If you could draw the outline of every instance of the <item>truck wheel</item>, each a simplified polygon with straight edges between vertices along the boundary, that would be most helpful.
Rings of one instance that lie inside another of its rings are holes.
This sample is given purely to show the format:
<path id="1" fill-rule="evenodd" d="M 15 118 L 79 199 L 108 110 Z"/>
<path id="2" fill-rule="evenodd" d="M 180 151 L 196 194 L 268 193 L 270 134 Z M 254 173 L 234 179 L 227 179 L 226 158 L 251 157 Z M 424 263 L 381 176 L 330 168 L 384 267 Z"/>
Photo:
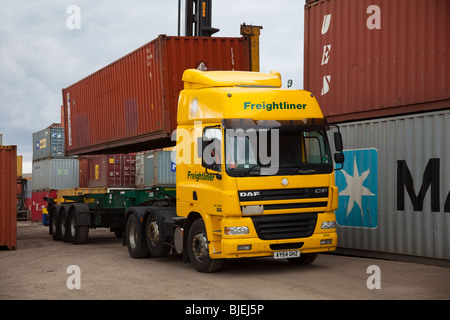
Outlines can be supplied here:
<path id="1" fill-rule="evenodd" d="M 50 225 L 52 237 L 55 241 L 61 240 L 61 234 L 58 218 L 59 211 L 59 207 L 55 206 L 54 206 L 51 211 L 50 216 Z"/>
<path id="2" fill-rule="evenodd" d="M 188 251 L 190 260 L 197 271 L 207 273 L 218 271 L 222 267 L 223 263 L 223 259 L 211 259 L 209 253 L 207 235 L 205 225 L 203 220 L 200 218 L 193 222 L 190 228 L 188 238 Z"/>
<path id="3" fill-rule="evenodd" d="M 68 214 L 66 211 L 66 209 L 64 205 L 61 209 L 60 214 L 59 221 L 61 236 L 62 241 L 65 242 L 71 242 L 71 236 L 69 228 L 68 218 Z"/>
<path id="4" fill-rule="evenodd" d="M 73 245 L 74 244 L 82 244 L 86 242 L 88 237 L 89 231 L 89 226 L 83 226 L 77 225 L 77 220 L 76 209 L 72 208 L 70 212 L 69 219 L 69 229 L 71 236 Z"/>
<path id="5" fill-rule="evenodd" d="M 307 265 L 312 263 L 317 257 L 317 253 L 309 253 L 305 254 L 301 254 L 301 256 L 297 258 L 293 258 L 287 259 L 290 263 L 298 265 Z"/>
<path id="6" fill-rule="evenodd" d="M 162 257 L 167 256 L 170 252 L 171 246 L 164 243 L 165 236 L 164 225 L 164 217 L 161 215 L 154 212 L 150 212 L 148 217 L 146 221 L 146 238 L 148 247 L 152 255 L 156 257 Z"/>
<path id="7" fill-rule="evenodd" d="M 143 230 L 140 228 L 138 223 L 137 218 L 133 213 L 128 218 L 126 222 L 125 236 L 128 249 L 130 256 L 135 259 L 148 257 L 150 253 L 144 237 L 142 233 Z"/>

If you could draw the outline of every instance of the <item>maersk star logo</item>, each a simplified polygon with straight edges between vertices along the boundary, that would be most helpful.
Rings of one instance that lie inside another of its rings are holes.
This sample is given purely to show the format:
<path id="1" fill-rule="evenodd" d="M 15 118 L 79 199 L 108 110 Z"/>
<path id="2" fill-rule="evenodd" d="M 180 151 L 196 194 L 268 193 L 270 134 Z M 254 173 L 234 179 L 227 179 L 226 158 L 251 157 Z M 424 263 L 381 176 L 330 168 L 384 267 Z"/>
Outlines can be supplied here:
<path id="1" fill-rule="evenodd" d="M 376 149 L 363 149 L 357 150 L 344 151 L 345 157 L 344 169 L 336 172 L 336 183 L 339 189 L 339 207 L 336 213 L 336 218 L 339 225 L 356 227 L 375 228 L 378 224 L 378 201 L 377 197 L 378 187 L 378 153 Z"/>

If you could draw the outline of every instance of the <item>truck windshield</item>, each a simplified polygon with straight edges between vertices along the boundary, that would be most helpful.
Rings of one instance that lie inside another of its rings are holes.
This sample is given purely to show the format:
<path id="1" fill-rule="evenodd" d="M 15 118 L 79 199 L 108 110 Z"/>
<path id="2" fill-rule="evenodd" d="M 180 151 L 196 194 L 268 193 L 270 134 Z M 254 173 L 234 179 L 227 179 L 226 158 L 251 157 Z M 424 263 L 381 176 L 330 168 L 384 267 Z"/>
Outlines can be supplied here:
<path id="1" fill-rule="evenodd" d="M 278 121 L 270 120 L 256 121 L 249 119 L 228 119 L 224 121 L 225 139 L 225 164 L 226 172 L 229 176 L 238 177 L 261 175 L 294 175 L 328 173 L 332 173 L 332 162 L 326 132 L 326 125 L 322 119 L 310 119 L 291 121 Z"/>

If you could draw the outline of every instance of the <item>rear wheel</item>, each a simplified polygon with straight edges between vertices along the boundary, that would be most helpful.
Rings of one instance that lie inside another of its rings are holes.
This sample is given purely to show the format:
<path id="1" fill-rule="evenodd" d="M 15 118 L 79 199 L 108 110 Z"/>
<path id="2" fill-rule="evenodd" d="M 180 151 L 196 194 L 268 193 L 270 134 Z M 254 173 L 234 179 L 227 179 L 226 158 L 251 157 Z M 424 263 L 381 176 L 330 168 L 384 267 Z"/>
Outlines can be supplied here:
<path id="1" fill-rule="evenodd" d="M 89 230 L 89 226 L 79 225 L 77 223 L 77 219 L 76 210 L 77 209 L 73 208 L 70 213 L 69 218 L 69 229 L 71 236 L 73 245 L 74 244 L 82 244 L 86 242 L 88 238 Z"/>
<path id="2" fill-rule="evenodd" d="M 133 213 L 128 218 L 126 222 L 125 234 L 126 240 L 127 245 L 130 256 L 135 259 L 142 258 L 149 256 L 150 251 L 149 250 L 147 244 L 143 235 L 142 229 L 138 223 L 137 218 Z"/>
<path id="3" fill-rule="evenodd" d="M 204 221 L 200 218 L 193 222 L 191 226 L 189 231 L 188 242 L 188 251 L 190 260 L 193 265 L 197 271 L 207 273 L 218 271 L 222 267 L 223 263 L 223 259 L 211 259 L 209 254 L 207 234 Z"/>
<path id="4" fill-rule="evenodd" d="M 71 242 L 71 235 L 69 230 L 68 215 L 65 210 L 67 208 L 62 207 L 61 210 L 59 219 L 59 223 L 61 235 L 61 238 L 63 242 Z"/>
<path id="5" fill-rule="evenodd" d="M 167 256 L 170 252 L 171 246 L 164 243 L 165 236 L 164 225 L 164 217 L 161 215 L 154 212 L 150 212 L 148 217 L 146 221 L 146 238 L 149 250 L 153 256 L 158 257 L 163 256 Z"/>
<path id="6" fill-rule="evenodd" d="M 58 207 L 54 206 L 51 211 L 50 216 L 50 223 L 52 238 L 56 241 L 61 240 L 61 232 L 59 223 L 58 218 L 59 211 L 60 211 Z"/>

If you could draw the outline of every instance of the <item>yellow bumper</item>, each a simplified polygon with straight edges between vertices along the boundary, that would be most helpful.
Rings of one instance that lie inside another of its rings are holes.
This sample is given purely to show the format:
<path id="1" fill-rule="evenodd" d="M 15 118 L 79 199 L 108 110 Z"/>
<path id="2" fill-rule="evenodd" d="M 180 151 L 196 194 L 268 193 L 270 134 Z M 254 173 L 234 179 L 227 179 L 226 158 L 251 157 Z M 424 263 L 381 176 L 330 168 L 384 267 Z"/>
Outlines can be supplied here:
<path id="1" fill-rule="evenodd" d="M 256 257 L 273 256 L 274 252 L 279 251 L 298 250 L 302 253 L 329 252 L 336 250 L 337 240 L 337 236 L 336 229 L 321 229 L 321 225 L 322 221 L 335 221 L 335 217 L 334 213 L 323 213 L 318 215 L 316 226 L 314 232 L 310 237 L 302 238 L 294 238 L 278 240 L 261 240 L 258 236 L 250 218 L 222 219 L 222 231 L 224 226 L 247 226 L 250 234 L 244 235 L 227 236 L 223 235 L 221 241 L 212 241 L 209 246 L 209 250 L 211 258 L 237 258 Z"/>

